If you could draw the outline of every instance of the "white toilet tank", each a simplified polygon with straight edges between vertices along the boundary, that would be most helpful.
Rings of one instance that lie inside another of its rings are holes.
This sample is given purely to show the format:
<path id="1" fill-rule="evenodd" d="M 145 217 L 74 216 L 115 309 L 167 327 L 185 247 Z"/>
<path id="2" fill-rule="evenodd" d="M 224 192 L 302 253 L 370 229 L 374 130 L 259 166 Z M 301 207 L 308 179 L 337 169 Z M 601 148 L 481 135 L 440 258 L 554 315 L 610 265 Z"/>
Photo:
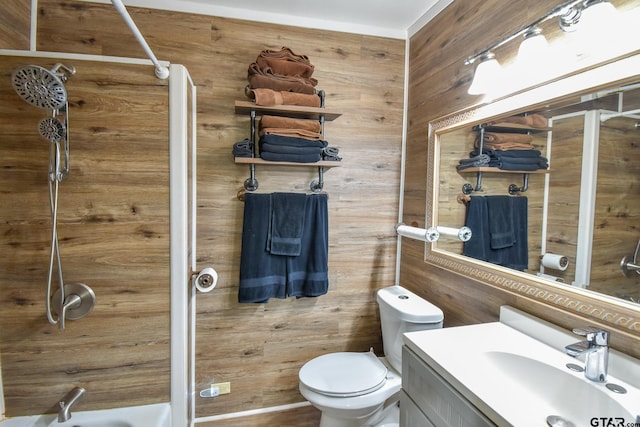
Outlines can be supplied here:
<path id="1" fill-rule="evenodd" d="M 379 305 L 384 354 L 391 365 L 397 372 L 401 373 L 402 364 L 401 359 L 403 341 L 402 337 L 403 333 L 415 331 L 442 328 L 444 316 L 441 309 L 401 286 L 392 286 L 381 289 L 377 292 L 377 301 Z"/>

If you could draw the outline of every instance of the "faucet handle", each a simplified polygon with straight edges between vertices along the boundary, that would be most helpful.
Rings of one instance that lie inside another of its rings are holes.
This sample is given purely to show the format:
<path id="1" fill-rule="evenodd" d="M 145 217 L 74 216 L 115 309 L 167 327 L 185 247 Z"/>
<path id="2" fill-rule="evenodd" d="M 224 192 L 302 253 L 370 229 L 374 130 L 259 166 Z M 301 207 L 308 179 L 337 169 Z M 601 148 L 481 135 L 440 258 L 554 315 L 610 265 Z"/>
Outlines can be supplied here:
<path id="1" fill-rule="evenodd" d="M 575 328 L 572 332 L 578 335 L 586 337 L 587 342 L 597 345 L 602 346 L 608 346 L 608 332 L 598 327 L 592 326 L 588 326 L 583 328 Z"/>

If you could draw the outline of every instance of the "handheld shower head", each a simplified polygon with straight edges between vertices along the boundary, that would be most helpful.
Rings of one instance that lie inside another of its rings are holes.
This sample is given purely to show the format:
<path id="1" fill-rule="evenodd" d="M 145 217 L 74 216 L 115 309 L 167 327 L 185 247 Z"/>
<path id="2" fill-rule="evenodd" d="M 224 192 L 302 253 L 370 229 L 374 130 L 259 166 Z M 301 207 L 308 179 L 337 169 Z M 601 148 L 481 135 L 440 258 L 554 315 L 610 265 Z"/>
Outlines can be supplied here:
<path id="1" fill-rule="evenodd" d="M 67 78 L 66 73 L 58 71 L 62 67 L 71 74 L 75 74 L 75 69 L 63 66 L 62 64 L 56 64 L 51 71 L 36 65 L 29 65 L 20 67 L 12 72 L 12 83 L 15 90 L 20 97 L 33 106 L 40 108 L 58 110 L 65 106 L 67 101 L 67 93 L 63 83 Z"/>
<path id="2" fill-rule="evenodd" d="M 50 142 L 53 143 L 58 143 L 65 137 L 66 131 L 64 124 L 58 119 L 54 117 L 42 119 L 39 123 L 38 127 L 40 134 Z"/>

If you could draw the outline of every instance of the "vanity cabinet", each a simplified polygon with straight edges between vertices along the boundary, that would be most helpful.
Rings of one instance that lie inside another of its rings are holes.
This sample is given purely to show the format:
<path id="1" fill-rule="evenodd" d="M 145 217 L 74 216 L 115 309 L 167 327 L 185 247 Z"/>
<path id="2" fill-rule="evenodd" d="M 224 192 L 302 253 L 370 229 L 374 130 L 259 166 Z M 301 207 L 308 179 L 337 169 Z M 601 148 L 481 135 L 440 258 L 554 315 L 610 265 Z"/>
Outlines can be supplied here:
<path id="1" fill-rule="evenodd" d="M 464 397 L 458 392 L 441 376 L 425 363 L 408 347 L 404 346 L 402 357 L 402 386 L 403 392 L 400 405 L 400 427 L 443 427 L 447 426 L 456 427 L 473 427 L 496 426 L 492 422 Z"/>
<path id="2" fill-rule="evenodd" d="M 341 167 L 341 161 L 331 161 L 323 160 L 313 163 L 304 163 L 277 161 L 270 161 L 264 160 L 256 155 L 258 145 L 258 141 L 256 119 L 263 115 L 281 116 L 302 119 L 311 119 L 319 121 L 322 129 L 321 133 L 324 138 L 324 126 L 326 121 L 332 121 L 341 116 L 341 114 L 321 107 L 312 107 L 288 105 L 270 106 L 259 106 L 252 102 L 248 101 L 235 101 L 235 113 L 238 115 L 248 115 L 250 118 L 250 140 L 254 146 L 254 150 L 253 157 L 235 157 L 235 164 L 246 164 L 250 166 L 250 176 L 245 182 L 244 186 L 246 190 L 251 191 L 257 190 L 258 182 L 255 176 L 255 165 L 273 165 L 289 167 L 317 167 L 319 178 L 313 181 L 310 186 L 312 191 L 317 192 L 321 191 L 323 186 L 323 173 L 325 168 Z"/>

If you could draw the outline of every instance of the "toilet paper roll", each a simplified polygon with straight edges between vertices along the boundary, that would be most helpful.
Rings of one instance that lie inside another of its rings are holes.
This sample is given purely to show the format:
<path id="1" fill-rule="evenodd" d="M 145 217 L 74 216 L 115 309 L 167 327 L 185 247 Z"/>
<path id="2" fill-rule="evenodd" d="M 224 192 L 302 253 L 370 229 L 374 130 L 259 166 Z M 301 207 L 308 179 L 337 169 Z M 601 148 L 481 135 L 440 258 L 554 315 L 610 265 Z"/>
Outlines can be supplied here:
<path id="1" fill-rule="evenodd" d="M 562 255 L 549 253 L 545 253 L 542 258 L 541 262 L 544 267 L 562 271 L 566 270 L 568 266 L 569 262 L 567 257 Z"/>
<path id="2" fill-rule="evenodd" d="M 218 274 L 212 267 L 207 267 L 198 274 L 195 279 L 195 284 L 198 291 L 205 293 L 209 292 L 214 289 L 217 284 L 218 278 Z"/>

